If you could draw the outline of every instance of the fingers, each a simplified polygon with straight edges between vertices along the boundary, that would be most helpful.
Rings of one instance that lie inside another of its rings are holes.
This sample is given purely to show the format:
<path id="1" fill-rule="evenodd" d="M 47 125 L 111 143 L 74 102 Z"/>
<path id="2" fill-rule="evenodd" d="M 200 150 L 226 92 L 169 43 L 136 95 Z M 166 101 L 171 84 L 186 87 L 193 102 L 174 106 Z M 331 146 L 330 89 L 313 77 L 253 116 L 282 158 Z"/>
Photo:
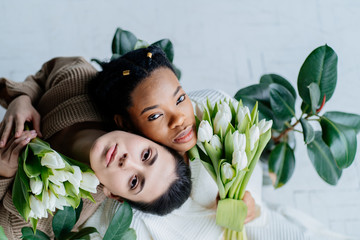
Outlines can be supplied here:
<path id="1" fill-rule="evenodd" d="M 13 118 L 11 117 L 9 117 L 6 121 L 1 124 L 4 126 L 4 127 L 0 141 L 0 148 L 4 147 L 5 146 L 8 139 L 10 135 L 13 123 Z"/>
<path id="2" fill-rule="evenodd" d="M 36 131 L 38 136 L 41 137 L 42 137 L 42 135 L 40 129 L 40 122 L 41 118 L 39 114 L 34 114 L 33 121 L 33 126 Z"/>

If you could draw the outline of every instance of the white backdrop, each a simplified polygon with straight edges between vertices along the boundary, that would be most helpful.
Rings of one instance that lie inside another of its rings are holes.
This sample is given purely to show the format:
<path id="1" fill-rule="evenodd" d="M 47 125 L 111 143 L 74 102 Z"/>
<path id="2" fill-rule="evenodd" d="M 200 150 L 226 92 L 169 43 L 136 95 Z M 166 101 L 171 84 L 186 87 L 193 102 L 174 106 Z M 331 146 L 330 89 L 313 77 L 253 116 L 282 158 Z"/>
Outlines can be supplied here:
<path id="1" fill-rule="evenodd" d="M 101 59 L 111 57 L 111 41 L 117 26 L 131 31 L 138 37 L 151 43 L 162 38 L 168 38 L 173 42 L 175 49 L 175 63 L 182 71 L 181 85 L 188 91 L 206 88 L 221 89 L 233 96 L 238 89 L 258 82 L 263 73 L 276 73 L 286 78 L 296 86 L 297 74 L 307 55 L 318 46 L 327 44 L 335 50 L 339 58 L 337 87 L 332 98 L 327 104 L 325 110 L 338 110 L 360 114 L 359 100 L 360 78 L 360 34 L 359 30 L 360 16 L 360 2 L 352 0 L 305 0 L 299 1 L 277 0 L 270 1 L 262 0 L 247 1 L 243 0 L 184 0 L 180 1 L 160 0 L 155 1 L 143 0 L 132 1 L 116 0 L 99 1 L 95 0 L 30 0 L 16 0 L 10 1 L 0 0 L 0 75 L 20 82 L 29 74 L 35 73 L 45 61 L 56 56 L 70 56 L 79 55 L 89 59 L 95 57 Z M 267 192 L 266 198 L 270 201 L 294 206 L 309 213 L 333 229 L 344 233 L 360 235 L 360 218 L 359 153 L 351 169 L 343 171 L 343 177 L 336 188 L 324 184 L 314 171 L 306 154 L 306 149 L 298 135 L 298 148 L 296 152 L 297 165 L 294 175 L 289 184 L 279 190 Z M 1 119 L 5 111 L 1 109 L 0 115 Z"/>

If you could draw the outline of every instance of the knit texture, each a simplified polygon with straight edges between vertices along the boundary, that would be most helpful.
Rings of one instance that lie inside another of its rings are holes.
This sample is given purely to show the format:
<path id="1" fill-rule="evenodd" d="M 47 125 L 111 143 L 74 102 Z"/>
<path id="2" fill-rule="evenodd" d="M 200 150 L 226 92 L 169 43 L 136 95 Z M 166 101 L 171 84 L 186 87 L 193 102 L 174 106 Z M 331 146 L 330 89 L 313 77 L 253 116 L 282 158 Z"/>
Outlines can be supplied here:
<path id="1" fill-rule="evenodd" d="M 95 109 L 88 96 L 88 81 L 96 75 L 96 71 L 91 64 L 80 57 L 67 57 L 65 58 L 55 58 L 49 61 L 42 66 L 41 70 L 34 75 L 28 76 L 24 82 L 15 82 L 4 78 L 0 78 L 0 104 L 6 108 L 11 101 L 18 96 L 24 94 L 29 96 L 33 104 L 41 115 L 41 130 L 44 138 L 47 139 L 59 131 L 76 123 L 85 122 L 101 122 L 102 119 L 100 115 Z M 20 239 L 21 235 L 21 228 L 31 225 L 24 221 L 12 203 L 11 190 L 13 179 L 0 178 L 0 224 L 4 229 L 5 233 L 9 239 Z M 105 198 L 101 184 L 97 189 L 97 193 L 92 195 L 97 203 L 95 204 L 88 200 L 84 200 L 83 209 L 79 219 L 73 230 L 76 230 L 81 225 L 90 217 Z M 39 219 L 37 228 L 53 238 L 52 227 L 52 215 L 45 219 Z"/>

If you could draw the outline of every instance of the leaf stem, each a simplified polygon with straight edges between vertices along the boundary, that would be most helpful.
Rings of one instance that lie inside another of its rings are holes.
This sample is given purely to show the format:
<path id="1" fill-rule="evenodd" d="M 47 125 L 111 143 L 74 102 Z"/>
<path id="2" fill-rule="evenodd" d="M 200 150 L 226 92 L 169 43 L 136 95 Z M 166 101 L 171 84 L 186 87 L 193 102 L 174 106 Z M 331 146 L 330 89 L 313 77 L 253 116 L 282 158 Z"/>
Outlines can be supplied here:
<path id="1" fill-rule="evenodd" d="M 280 133 L 280 135 L 276 137 L 272 137 L 272 141 L 273 140 L 275 144 L 279 142 L 282 137 L 286 135 L 289 131 L 294 130 L 294 128 L 300 121 L 300 119 L 298 119 L 295 123 Z"/>

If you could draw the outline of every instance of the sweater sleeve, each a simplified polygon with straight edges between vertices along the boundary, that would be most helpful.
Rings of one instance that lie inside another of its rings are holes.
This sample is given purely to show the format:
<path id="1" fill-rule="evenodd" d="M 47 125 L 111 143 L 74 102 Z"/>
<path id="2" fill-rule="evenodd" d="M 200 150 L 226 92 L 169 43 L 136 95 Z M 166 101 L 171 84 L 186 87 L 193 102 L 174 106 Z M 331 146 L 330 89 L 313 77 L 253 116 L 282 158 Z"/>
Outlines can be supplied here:
<path id="1" fill-rule="evenodd" d="M 9 187 L 13 181 L 14 179 L 14 177 L 10 178 L 5 178 L 0 176 L 0 201 L 2 201 Z"/>
<path id="2" fill-rule="evenodd" d="M 33 105 L 36 105 L 38 101 L 43 94 L 51 83 L 48 81 L 54 81 L 54 76 L 63 68 L 67 65 L 72 63 L 82 58 L 78 57 L 57 57 L 59 58 L 54 58 L 43 64 L 41 69 L 35 74 L 27 77 L 24 82 L 20 82 L 12 81 L 8 79 L 4 78 L 0 78 L 0 104 L 5 108 L 7 108 L 11 101 L 17 97 L 21 95 L 28 95 L 31 100 Z"/>

